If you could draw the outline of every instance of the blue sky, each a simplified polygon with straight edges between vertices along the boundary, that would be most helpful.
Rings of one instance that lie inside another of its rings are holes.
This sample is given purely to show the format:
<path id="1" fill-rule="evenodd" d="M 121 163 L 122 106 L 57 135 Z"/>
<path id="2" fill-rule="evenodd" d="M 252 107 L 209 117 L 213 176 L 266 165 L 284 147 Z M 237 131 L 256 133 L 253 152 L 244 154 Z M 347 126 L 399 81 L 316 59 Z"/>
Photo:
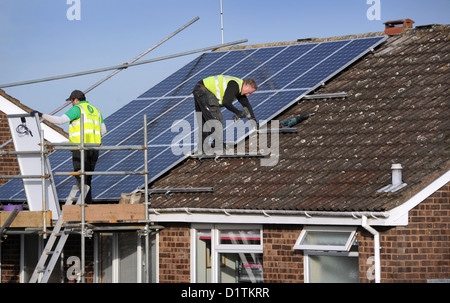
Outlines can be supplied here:
<path id="1" fill-rule="evenodd" d="M 220 9 L 220 0 L 77 0 L 81 4 L 79 12 L 80 20 L 69 20 L 66 13 L 74 8 L 74 1 L 58 0 L 0 0 L 0 84 L 43 78 L 116 65 L 129 61 L 196 17 L 201 19 L 141 59 L 150 59 L 221 44 Z M 379 31 L 385 30 L 383 22 L 391 20 L 409 18 L 415 21 L 415 26 L 434 23 L 449 24 L 450 0 L 317 0 L 313 1 L 295 0 L 262 1 L 251 0 L 223 0 L 224 42 L 230 42 L 248 38 L 248 44 L 288 41 L 311 37 L 319 38 Z M 197 54 L 129 68 L 121 72 L 89 93 L 86 98 L 101 110 L 105 118 L 198 56 Z M 3 88 L 6 92 L 30 107 L 48 114 L 63 103 L 73 89 L 85 90 L 112 71 L 91 75 L 9 88 Z M 380 2 L 380 20 L 368 20 L 367 13 L 376 2 Z M 57 114 L 63 114 L 67 108 Z"/>

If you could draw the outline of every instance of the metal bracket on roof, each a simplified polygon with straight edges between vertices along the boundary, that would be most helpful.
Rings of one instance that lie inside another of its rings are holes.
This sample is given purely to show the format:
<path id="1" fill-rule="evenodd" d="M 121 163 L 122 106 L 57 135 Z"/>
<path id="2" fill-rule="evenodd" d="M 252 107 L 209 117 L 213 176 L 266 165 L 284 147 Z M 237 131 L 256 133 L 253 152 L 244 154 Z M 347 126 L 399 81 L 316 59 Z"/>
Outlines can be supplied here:
<path id="1" fill-rule="evenodd" d="M 236 153 L 232 154 L 213 154 L 209 155 L 207 154 L 197 155 L 193 155 L 190 157 L 199 159 L 200 161 L 204 159 L 214 159 L 214 161 L 218 163 L 220 158 L 240 158 L 255 157 L 259 158 L 264 157 L 264 155 L 260 153 Z"/>
<path id="2" fill-rule="evenodd" d="M 297 128 L 285 127 L 280 127 L 282 128 L 272 129 L 260 129 L 259 128 L 258 133 L 271 133 L 275 132 L 282 133 L 296 133 L 298 132 Z"/>
<path id="3" fill-rule="evenodd" d="M 149 197 L 153 194 L 163 194 L 168 198 L 169 198 L 171 193 L 198 193 L 213 192 L 213 188 L 211 187 L 199 187 L 195 188 L 169 188 L 153 189 L 149 189 Z"/>
<path id="4" fill-rule="evenodd" d="M 340 98 L 345 98 L 349 95 L 345 92 L 342 92 L 338 93 L 329 93 L 323 94 L 309 95 L 302 97 L 302 100 L 312 100 L 321 99 Z"/>
<path id="5" fill-rule="evenodd" d="M 195 167 L 193 169 L 185 171 L 185 173 L 189 173 L 201 166 L 203 162 L 203 159 L 214 159 L 215 162 L 218 163 L 220 162 L 219 158 L 235 158 L 254 157 L 263 158 L 264 156 L 263 154 L 259 153 L 237 153 L 233 154 L 193 154 L 189 157 L 199 160 L 199 164 Z"/>

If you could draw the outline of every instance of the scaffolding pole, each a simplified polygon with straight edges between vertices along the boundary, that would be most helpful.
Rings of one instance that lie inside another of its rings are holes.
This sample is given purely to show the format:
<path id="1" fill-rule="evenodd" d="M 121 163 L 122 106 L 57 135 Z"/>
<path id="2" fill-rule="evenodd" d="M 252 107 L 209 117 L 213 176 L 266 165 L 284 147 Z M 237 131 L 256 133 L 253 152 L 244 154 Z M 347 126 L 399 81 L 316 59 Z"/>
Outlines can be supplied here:
<path id="1" fill-rule="evenodd" d="M 130 64 L 124 64 L 116 66 L 104 68 L 77 73 L 34 80 L 12 83 L 8 84 L 0 85 L 0 89 L 2 88 L 11 87 L 30 84 L 61 79 L 80 76 L 89 74 L 102 72 L 117 69 L 125 69 L 129 67 L 134 66 L 160 61 L 193 54 L 206 51 L 215 50 L 220 48 L 248 42 L 247 38 L 242 40 L 240 40 L 228 43 L 213 46 L 195 50 L 176 54 L 157 58 L 148 60 L 141 61 Z M 68 105 L 66 101 L 65 103 L 50 113 L 52 115 L 58 112 Z M 11 139 L 3 143 L 0 148 L 2 148 L 11 142 Z"/>
<path id="2" fill-rule="evenodd" d="M 162 40 L 133 59 L 125 64 L 125 65 L 129 65 L 135 63 L 135 62 L 167 41 L 195 22 L 199 20 L 199 17 L 197 17 L 192 20 Z M 122 68 L 119 68 L 107 76 L 91 86 L 82 93 L 86 94 L 101 84 L 117 74 L 124 69 L 126 69 L 126 67 Z M 66 101 L 65 103 L 49 114 L 53 115 L 58 112 L 71 103 L 70 101 Z"/>
<path id="3" fill-rule="evenodd" d="M 124 149 L 140 149 L 144 150 L 144 171 L 136 172 L 102 172 L 99 174 L 95 172 L 88 173 L 94 175 L 98 175 L 109 174 L 111 175 L 116 174 L 140 174 L 144 175 L 145 183 L 145 214 L 146 222 L 144 235 L 145 237 L 145 281 L 148 282 L 148 273 L 149 243 L 149 224 L 148 201 L 148 146 L 147 122 L 147 116 L 144 115 L 143 127 L 144 133 L 144 146 L 136 147 L 125 146 Z M 81 267 L 80 272 L 81 278 L 81 282 L 85 284 L 85 239 L 88 235 L 85 214 L 85 207 L 86 207 L 84 190 L 85 186 L 85 176 L 88 174 L 85 170 L 84 162 L 85 154 L 84 155 L 86 149 L 101 149 L 101 146 L 91 146 L 88 148 L 85 147 L 84 138 L 84 117 L 81 113 L 81 130 L 80 134 L 81 138 L 79 146 L 81 158 L 81 168 L 79 174 L 81 177 L 81 247 Z M 118 147 L 114 149 L 121 149 Z"/>
<path id="4" fill-rule="evenodd" d="M 193 54 L 212 50 L 243 43 L 248 42 L 248 39 L 240 40 L 228 43 L 216 45 L 195 50 L 184 52 L 166 56 L 156 58 L 137 62 L 130 64 L 124 64 L 103 68 L 95 69 L 87 71 L 57 76 L 26 81 L 6 84 L 0 85 L 0 88 L 12 87 L 15 86 L 26 85 L 36 83 L 57 80 L 67 78 L 80 76 L 107 71 L 118 69 L 124 69 L 129 67 L 141 65 L 155 62 L 174 58 Z"/>
<path id="5" fill-rule="evenodd" d="M 116 70 L 106 77 L 97 82 L 84 91 L 85 95 L 86 94 L 98 86 L 118 73 L 129 66 L 134 64 L 138 60 L 173 37 L 180 32 L 200 19 L 197 17 L 192 20 L 180 28 L 170 35 L 165 38 L 130 61 L 126 63 L 122 64 L 122 67 L 118 67 Z M 28 81 L 13 83 L 11 84 L 1 85 L 0 88 L 10 87 L 48 81 L 59 79 L 58 77 L 53 77 L 49 78 Z M 67 100 L 66 102 L 51 112 L 50 115 L 54 115 L 55 114 L 70 104 Z M 2 148 L 11 142 L 11 140 L 8 140 L 1 145 L 0 148 Z"/>
<path id="6" fill-rule="evenodd" d="M 84 138 L 84 116 L 81 112 L 80 129 L 81 127 L 80 140 L 80 162 L 81 181 L 80 179 L 81 187 L 80 191 L 81 199 L 81 262 L 80 267 L 81 282 L 85 284 L 85 244 L 86 232 L 85 209 L 85 177 L 85 166 L 84 159 L 85 161 Z"/>
<path id="7" fill-rule="evenodd" d="M 42 181 L 42 196 L 43 222 L 43 239 L 47 238 L 46 216 L 47 208 L 47 196 L 45 188 L 46 178 L 42 178 L 41 183 Z M 45 174 L 45 157 L 44 132 L 41 128 L 40 134 L 41 138 L 40 137 L 41 157 L 41 175 L 44 176 Z"/>
<path id="8" fill-rule="evenodd" d="M 144 272 L 145 282 L 149 284 L 149 266 L 150 244 L 150 233 L 149 226 L 150 228 L 149 221 L 149 206 L 148 191 L 149 193 L 148 185 L 148 144 L 147 121 L 147 115 L 144 115 L 144 151 L 145 149 L 144 156 L 144 169 L 147 173 L 144 175 L 145 185 L 145 202 L 144 200 L 145 206 L 145 218 L 147 222 L 145 226 L 145 261 Z"/>

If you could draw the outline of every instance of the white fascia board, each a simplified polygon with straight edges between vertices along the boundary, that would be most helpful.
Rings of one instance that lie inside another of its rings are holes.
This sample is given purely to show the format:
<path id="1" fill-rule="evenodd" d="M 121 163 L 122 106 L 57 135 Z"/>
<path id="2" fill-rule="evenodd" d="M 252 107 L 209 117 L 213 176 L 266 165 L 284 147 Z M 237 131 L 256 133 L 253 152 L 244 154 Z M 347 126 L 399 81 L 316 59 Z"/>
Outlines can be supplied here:
<path id="1" fill-rule="evenodd" d="M 44 131 L 44 138 L 50 142 L 55 143 L 68 142 L 68 139 L 61 134 L 50 127 L 43 123 L 41 123 L 41 126 Z M 0 96 L 0 111 L 4 112 L 6 115 L 15 114 L 23 114 L 27 112 L 11 102 L 2 96 Z M 2 143 L 4 142 L 0 142 L 0 144 Z"/>
<path id="2" fill-rule="evenodd" d="M 443 186 L 450 182 L 450 170 L 445 173 L 436 179 L 431 183 L 418 192 L 405 202 L 398 206 L 390 210 L 390 215 L 388 219 L 388 223 L 394 225 L 408 225 L 408 214 L 410 210 L 411 210 L 438 190 Z"/>
<path id="3" fill-rule="evenodd" d="M 208 212 L 197 213 L 196 214 L 192 208 L 192 212 L 186 211 L 187 212 L 149 213 L 149 220 L 153 222 L 163 223 L 166 222 L 201 223 L 206 223 L 217 224 L 221 223 L 226 224 L 281 224 L 304 225 L 326 225 L 357 226 L 361 225 L 361 217 L 357 216 L 314 216 L 294 215 L 272 214 L 268 215 L 260 214 L 228 214 L 224 212 L 220 213 L 215 212 L 207 213 Z M 368 224 L 375 226 L 385 226 L 388 218 L 368 217 Z"/>

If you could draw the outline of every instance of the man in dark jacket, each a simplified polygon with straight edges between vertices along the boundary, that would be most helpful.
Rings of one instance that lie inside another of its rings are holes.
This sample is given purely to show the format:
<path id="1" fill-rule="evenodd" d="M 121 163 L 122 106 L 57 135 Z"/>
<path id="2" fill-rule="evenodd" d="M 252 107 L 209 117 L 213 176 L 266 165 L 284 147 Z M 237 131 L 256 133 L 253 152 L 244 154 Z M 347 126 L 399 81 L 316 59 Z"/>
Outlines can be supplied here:
<path id="1" fill-rule="evenodd" d="M 215 120 L 219 122 L 223 125 L 223 117 L 221 111 L 222 106 L 235 113 L 235 119 L 246 118 L 256 120 L 252 107 L 247 97 L 258 89 L 257 85 L 253 79 L 247 79 L 243 80 L 236 77 L 222 75 L 218 75 L 205 78 L 198 82 L 193 91 L 195 103 L 195 109 L 196 113 L 201 113 L 201 120 L 199 116 L 199 127 L 202 134 L 200 144 L 203 144 L 205 139 L 212 133 L 209 131 L 203 131 L 203 127 L 207 121 Z M 242 106 L 242 110 L 237 109 L 232 103 L 236 98 Z"/>

